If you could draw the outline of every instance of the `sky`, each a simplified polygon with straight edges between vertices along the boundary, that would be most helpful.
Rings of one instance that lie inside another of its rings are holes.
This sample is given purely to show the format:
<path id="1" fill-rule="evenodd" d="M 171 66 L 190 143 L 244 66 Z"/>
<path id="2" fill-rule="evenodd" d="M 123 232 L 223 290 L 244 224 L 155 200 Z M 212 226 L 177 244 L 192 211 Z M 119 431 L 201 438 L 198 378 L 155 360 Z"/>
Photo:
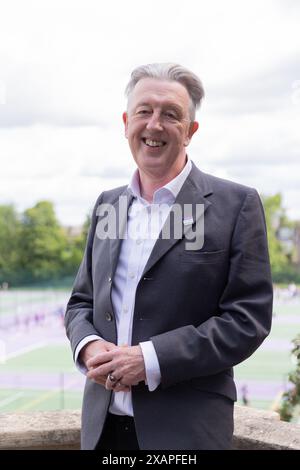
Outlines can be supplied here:
<path id="1" fill-rule="evenodd" d="M 79 225 L 83 223 L 99 194 L 104 190 L 128 183 L 135 166 L 123 131 L 122 114 L 126 107 L 124 91 L 132 70 L 138 65 L 155 62 L 176 62 L 190 69 L 201 78 L 207 95 L 197 116 L 199 128 L 188 148 L 189 156 L 203 171 L 256 188 L 260 194 L 269 195 L 281 192 L 288 217 L 300 220 L 300 33 L 300 0 L 180 0 L 153 0 L 146 2 L 134 0 L 107 2 L 96 0 L 0 0 L 0 204 L 13 204 L 20 211 L 32 206 L 39 200 L 52 200 L 62 225 Z"/>

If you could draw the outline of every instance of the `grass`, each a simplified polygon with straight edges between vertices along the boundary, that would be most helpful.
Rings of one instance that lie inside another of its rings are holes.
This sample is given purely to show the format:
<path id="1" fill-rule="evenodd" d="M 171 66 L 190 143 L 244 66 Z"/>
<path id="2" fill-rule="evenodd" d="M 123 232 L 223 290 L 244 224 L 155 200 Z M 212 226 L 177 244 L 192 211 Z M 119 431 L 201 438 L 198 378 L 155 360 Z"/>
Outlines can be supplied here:
<path id="1" fill-rule="evenodd" d="M 50 391 L 30 390 L 10 389 L 2 389 L 0 392 L 0 412 L 19 412 L 34 411 L 38 410 L 42 411 L 66 409 L 80 409 L 82 400 L 82 393 L 80 392 L 54 390 Z"/>
<path id="2" fill-rule="evenodd" d="M 235 378 L 239 379 L 266 380 L 282 381 L 284 377 L 286 377 L 289 371 L 294 367 L 291 361 L 289 351 L 283 351 L 279 352 L 258 350 L 252 357 L 235 367 Z"/>
<path id="3" fill-rule="evenodd" d="M 74 378 L 80 380 L 79 373 L 73 363 L 71 350 L 66 339 L 66 344 L 43 347 L 23 354 L 9 360 L 4 364 L 0 366 L 0 373 L 10 373 L 22 376 L 32 373 L 41 374 L 41 386 L 44 377 L 48 374 L 57 374 L 59 385 L 59 373 L 74 373 Z M 52 410 L 64 408 L 73 409 L 81 407 L 82 392 L 70 390 L 48 390 L 45 384 L 45 390 L 26 389 L 22 388 L 0 389 L 0 412 L 44 410 Z M 267 350 L 260 348 L 247 360 L 235 367 L 235 378 L 246 383 L 248 380 L 263 381 L 272 381 L 284 384 L 290 371 L 295 367 L 292 363 L 289 350 Z M 291 341 L 300 331 L 300 303 L 288 303 L 280 301 L 275 304 L 274 310 L 276 314 L 274 321 L 270 338 Z M 57 294 L 46 290 L 42 293 L 40 290 L 32 293 L 28 291 L 27 302 L 35 301 L 40 302 L 41 298 L 46 300 L 61 299 L 64 293 L 61 289 Z M 269 400 L 250 399 L 250 406 L 266 409 L 270 409 L 276 396 Z M 299 315 L 299 324 L 295 319 L 291 325 L 285 315 Z M 10 307 L 15 306 L 14 292 L 11 292 L 10 302 L 6 305 Z M 17 293 L 19 300 L 26 300 L 26 294 L 23 290 Z M 279 317 L 281 322 L 277 323 Z"/>
<path id="4" fill-rule="evenodd" d="M 260 409 L 271 410 L 273 405 L 273 401 L 269 400 L 252 400 L 248 403 L 250 407 Z M 238 400 L 237 403 L 238 405 L 242 406 L 243 404 L 241 400 Z"/>
<path id="5" fill-rule="evenodd" d="M 4 364 L 0 366 L 0 370 L 1 374 L 10 372 L 16 374 L 15 381 L 22 383 L 22 377 L 28 373 L 40 373 L 41 388 L 42 386 L 43 378 L 50 374 L 57 374 L 57 380 L 54 378 L 56 389 L 50 390 L 45 385 L 45 390 L 40 390 L 28 389 L 23 387 L 7 389 L 0 389 L 0 412 L 18 412 L 38 410 L 79 409 L 82 401 L 82 392 L 78 391 L 66 390 L 62 391 L 60 388 L 60 380 L 61 374 L 73 372 L 75 381 L 80 379 L 79 374 L 73 362 L 71 350 L 68 344 L 63 345 L 49 346 L 28 352 L 20 356 L 10 359 Z"/>
<path id="6" fill-rule="evenodd" d="M 40 348 L 10 359 L 4 364 L 0 366 L 1 372 L 36 372 L 51 373 L 55 372 L 59 373 L 64 372 L 72 372 L 77 370 L 73 362 L 70 346 L 66 343 L 65 345 L 56 345 Z"/>
<path id="7" fill-rule="evenodd" d="M 12 315 L 16 315 L 17 311 L 19 315 L 27 310 L 32 311 L 35 309 L 40 310 L 40 304 L 47 306 L 48 304 L 52 305 L 64 303 L 71 291 L 69 290 L 46 289 L 48 290 L 21 290 L 2 292 L 0 290 L 0 316 L 5 317 Z"/>
<path id="8" fill-rule="evenodd" d="M 235 367 L 235 377 L 244 380 L 248 379 L 257 380 L 275 380 L 284 382 L 289 372 L 295 367 L 291 359 L 290 350 L 265 350 L 261 347 L 247 360 Z M 300 333 L 300 305 L 288 305 L 278 303 L 275 307 L 275 311 L 277 311 L 277 315 L 275 318 L 269 338 L 272 339 L 280 339 L 290 341 L 298 334 Z M 288 314 L 299 315 L 299 323 L 284 323 L 284 316 Z M 276 324 L 276 321 L 279 317 L 283 323 Z"/>

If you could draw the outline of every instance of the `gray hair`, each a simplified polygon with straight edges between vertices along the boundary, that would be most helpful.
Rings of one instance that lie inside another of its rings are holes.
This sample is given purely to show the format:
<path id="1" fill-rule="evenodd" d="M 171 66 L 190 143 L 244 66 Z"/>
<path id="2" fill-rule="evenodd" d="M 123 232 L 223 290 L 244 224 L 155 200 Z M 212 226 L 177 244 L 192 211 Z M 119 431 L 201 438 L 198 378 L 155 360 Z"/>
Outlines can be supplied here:
<path id="1" fill-rule="evenodd" d="M 129 97 L 137 83 L 142 79 L 147 78 L 153 78 L 163 80 L 175 81 L 181 83 L 186 89 L 190 97 L 190 117 L 193 122 L 195 119 L 196 109 L 198 109 L 205 94 L 201 80 L 192 72 L 178 64 L 170 63 L 154 63 L 152 64 L 143 65 L 134 69 L 131 75 L 131 77 L 125 91 L 126 96 Z"/>

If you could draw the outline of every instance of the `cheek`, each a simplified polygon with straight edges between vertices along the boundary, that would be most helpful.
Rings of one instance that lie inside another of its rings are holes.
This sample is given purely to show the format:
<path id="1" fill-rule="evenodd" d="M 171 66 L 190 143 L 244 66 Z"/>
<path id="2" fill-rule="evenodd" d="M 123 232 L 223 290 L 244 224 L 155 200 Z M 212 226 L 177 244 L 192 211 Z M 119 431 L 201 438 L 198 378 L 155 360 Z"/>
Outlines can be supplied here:
<path id="1" fill-rule="evenodd" d="M 142 131 L 141 126 L 135 125 L 137 124 L 133 124 L 127 129 L 128 138 L 132 140 L 135 139 L 140 139 L 140 135 L 141 131 Z"/>
<path id="2" fill-rule="evenodd" d="M 185 142 L 186 138 L 186 133 L 181 129 L 182 130 L 177 130 L 177 132 L 174 132 L 172 137 L 173 144 L 174 144 L 178 146 L 182 145 Z"/>

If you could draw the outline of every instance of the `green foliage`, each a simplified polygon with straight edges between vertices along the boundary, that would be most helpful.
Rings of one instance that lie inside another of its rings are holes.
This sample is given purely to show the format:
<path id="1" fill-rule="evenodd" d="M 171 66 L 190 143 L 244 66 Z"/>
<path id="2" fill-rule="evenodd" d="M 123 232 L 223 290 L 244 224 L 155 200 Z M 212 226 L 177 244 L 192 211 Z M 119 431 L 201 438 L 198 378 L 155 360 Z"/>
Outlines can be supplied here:
<path id="1" fill-rule="evenodd" d="M 289 220 L 286 215 L 285 210 L 282 205 L 282 198 L 281 194 L 274 194 L 276 195 L 266 197 L 262 196 L 265 213 L 268 236 L 268 242 L 273 282 L 300 282 L 300 268 L 292 264 L 291 259 L 291 254 L 287 253 L 282 242 L 278 238 L 279 230 L 284 228 L 293 229 L 294 223 Z"/>
<path id="2" fill-rule="evenodd" d="M 69 237 L 67 246 L 63 253 L 62 257 L 64 261 L 65 269 L 65 274 L 69 275 L 77 271 L 78 268 L 82 259 L 83 252 L 85 247 L 87 236 L 91 221 L 91 217 L 88 215 L 84 224 L 83 225 L 81 233 L 78 235 L 73 237 Z"/>
<path id="3" fill-rule="evenodd" d="M 282 401 L 279 410 L 280 416 L 282 420 L 286 421 L 290 421 L 294 418 L 296 408 L 300 405 L 300 335 L 298 335 L 293 341 L 294 346 L 292 350 L 292 354 L 296 361 L 296 369 L 292 371 L 289 375 L 289 382 L 293 384 L 293 387 L 288 391 L 284 393 L 282 397 Z"/>
<path id="4" fill-rule="evenodd" d="M 90 216 L 87 217 L 80 233 L 75 235 L 60 225 L 56 217 L 52 203 L 48 201 L 40 201 L 33 207 L 26 210 L 20 216 L 12 205 L 0 205 L 0 284 L 5 281 L 12 285 L 24 285 L 28 284 L 43 285 L 49 281 L 58 285 L 63 278 L 67 283 L 74 278 L 81 260 L 90 224 Z M 300 282 L 300 270 L 292 264 L 289 256 L 286 252 L 282 243 L 278 238 L 278 230 L 283 227 L 292 227 L 292 223 L 287 218 L 282 203 L 281 194 L 262 198 L 265 210 L 272 274 L 274 282 Z"/>
<path id="5" fill-rule="evenodd" d="M 272 272 L 273 274 L 280 271 L 285 268 L 288 264 L 288 259 L 283 249 L 282 245 L 278 239 L 276 235 L 278 230 L 282 225 L 286 218 L 284 211 L 282 207 L 282 198 L 280 194 L 275 194 L 277 195 L 262 198 L 265 211 L 266 222 L 268 235 L 268 239 L 270 258 Z"/>
<path id="6" fill-rule="evenodd" d="M 40 279 L 51 278 L 61 274 L 62 262 L 62 255 L 67 243 L 65 235 L 56 218 L 52 203 L 45 201 L 41 201 L 32 208 L 28 209 L 24 212 L 20 240 L 20 268 L 28 273 L 29 277 L 33 279 Z"/>
<path id="7" fill-rule="evenodd" d="M 4 205 L 0 207 L 0 279 L 10 278 L 18 267 L 19 259 L 18 242 L 21 225 L 17 213 L 12 205 Z"/>
<path id="8" fill-rule="evenodd" d="M 82 258 L 90 218 L 87 218 L 80 234 L 74 235 L 69 234 L 67 230 L 60 226 L 55 214 L 53 204 L 48 201 L 40 201 L 33 207 L 28 209 L 19 217 L 13 206 L 0 206 L 0 284 L 7 281 L 11 286 L 33 284 L 42 286 L 49 282 L 59 285 L 64 281 L 70 284 L 74 278 Z"/>

